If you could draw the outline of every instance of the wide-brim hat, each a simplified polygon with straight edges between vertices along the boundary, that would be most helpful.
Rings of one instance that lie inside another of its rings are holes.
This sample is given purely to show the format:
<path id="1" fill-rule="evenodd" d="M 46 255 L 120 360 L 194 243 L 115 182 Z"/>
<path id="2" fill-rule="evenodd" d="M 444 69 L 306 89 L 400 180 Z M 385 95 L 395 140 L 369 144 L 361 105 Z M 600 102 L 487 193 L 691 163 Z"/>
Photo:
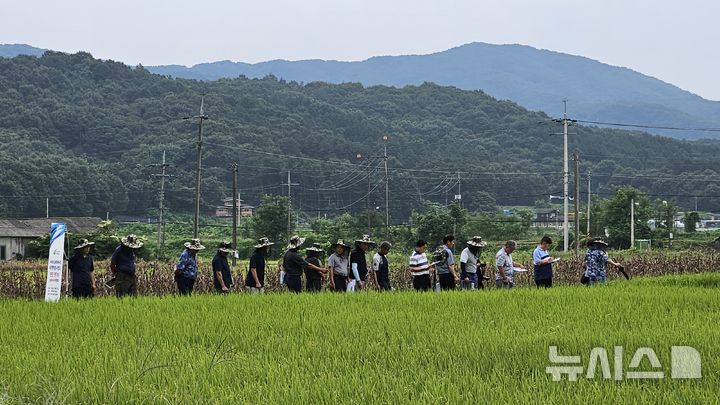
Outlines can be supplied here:
<path id="1" fill-rule="evenodd" d="M 601 245 L 607 247 L 608 245 L 608 243 L 607 243 L 600 238 L 593 238 L 589 240 L 588 239 L 587 246 L 596 245 Z"/>
<path id="2" fill-rule="evenodd" d="M 199 239 L 192 239 L 184 244 L 185 248 L 198 251 L 201 250 L 205 249 L 205 246 L 202 245 Z"/>
<path id="3" fill-rule="evenodd" d="M 261 248 L 274 245 L 275 243 L 270 242 L 268 238 L 267 237 L 263 237 L 259 239 L 258 238 L 258 242 L 255 246 L 254 244 L 254 248 Z"/>
<path id="4" fill-rule="evenodd" d="M 375 242 L 371 240 L 369 235 L 363 235 L 363 237 L 362 238 L 355 241 L 357 243 L 364 243 L 372 246 L 376 246 L 376 242 Z"/>
<path id="5" fill-rule="evenodd" d="M 234 252 L 233 248 L 232 247 L 232 243 L 227 241 L 222 241 L 218 246 L 218 251 L 222 252 L 223 253 L 230 253 Z"/>
<path id="6" fill-rule="evenodd" d="M 345 243 L 344 240 L 340 239 L 338 241 L 332 244 L 331 245 L 331 249 L 335 249 L 338 246 L 343 246 L 346 250 L 351 248 L 351 246 Z"/>
<path id="7" fill-rule="evenodd" d="M 309 247 L 308 247 L 304 250 L 311 252 L 324 252 L 324 250 L 320 244 L 318 243 L 313 243 L 313 245 Z"/>
<path id="8" fill-rule="evenodd" d="M 87 239 L 81 239 L 79 245 L 74 248 L 75 249 L 81 249 L 87 246 L 90 246 L 95 245 L 95 242 L 91 242 Z"/>
<path id="9" fill-rule="evenodd" d="M 468 246 L 483 247 L 487 245 L 487 242 L 483 241 L 481 236 L 474 236 L 471 241 L 467 241 Z"/>
<path id="10" fill-rule="evenodd" d="M 299 247 L 305 242 L 305 238 L 303 238 L 297 235 L 295 235 L 290 239 L 289 243 L 286 248 L 287 250 L 300 248 Z"/>
<path id="11" fill-rule="evenodd" d="M 128 236 L 121 238 L 121 243 L 129 248 L 133 249 L 137 249 L 143 246 L 143 242 L 135 235 L 133 234 L 128 235 Z"/>

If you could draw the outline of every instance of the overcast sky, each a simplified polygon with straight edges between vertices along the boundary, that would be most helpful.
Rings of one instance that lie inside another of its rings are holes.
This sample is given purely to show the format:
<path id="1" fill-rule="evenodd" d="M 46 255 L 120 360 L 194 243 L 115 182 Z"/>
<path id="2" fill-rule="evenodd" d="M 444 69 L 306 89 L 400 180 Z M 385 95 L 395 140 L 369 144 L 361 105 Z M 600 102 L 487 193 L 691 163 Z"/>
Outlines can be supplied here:
<path id="1" fill-rule="evenodd" d="M 671 83 L 709 99 L 720 100 L 720 47 L 720 0 L 449 0 L 437 1 L 415 0 L 224 0 L 120 0 L 8 1 L 2 7 L 3 18 L 0 27 L 0 43 L 24 43 L 39 47 L 69 52 L 88 51 L 96 57 L 121 61 L 134 65 L 182 64 L 186 65 L 221 60 L 255 62 L 273 59 L 310 59 L 360 60 L 379 55 L 421 54 L 439 51 L 470 42 L 516 43 L 589 57 L 609 64 L 628 67 Z"/>

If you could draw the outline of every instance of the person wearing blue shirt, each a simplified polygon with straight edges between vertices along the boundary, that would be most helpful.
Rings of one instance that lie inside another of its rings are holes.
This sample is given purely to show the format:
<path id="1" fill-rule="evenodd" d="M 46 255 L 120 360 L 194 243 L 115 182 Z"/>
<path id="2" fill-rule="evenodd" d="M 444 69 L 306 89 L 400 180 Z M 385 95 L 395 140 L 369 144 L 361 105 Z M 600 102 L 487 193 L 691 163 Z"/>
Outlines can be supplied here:
<path id="1" fill-rule="evenodd" d="M 197 254 L 199 251 L 206 248 L 201 244 L 199 239 L 192 239 L 192 241 L 184 243 L 185 249 L 180 256 L 175 269 L 175 280 L 177 284 L 179 295 L 190 295 L 192 294 L 198 271 Z"/>
<path id="2" fill-rule="evenodd" d="M 127 295 L 133 296 L 137 296 L 136 255 L 136 251 L 143 246 L 143 242 L 133 234 L 121 238 L 121 243 L 115 250 L 111 258 L 110 267 L 110 271 L 114 278 L 114 285 L 117 297 L 121 298 Z"/>
<path id="3" fill-rule="evenodd" d="M 552 287 L 552 281 L 553 277 L 552 264 L 554 258 L 547 252 L 552 244 L 552 239 L 548 236 L 543 236 L 539 244 L 533 252 L 534 277 L 537 288 L 543 287 L 548 288 Z"/>
<path id="4" fill-rule="evenodd" d="M 609 263 L 619 269 L 623 267 L 620 264 L 610 259 L 604 249 L 609 245 L 600 238 L 593 238 L 587 242 L 587 248 L 584 265 L 585 269 L 584 276 L 588 281 L 588 286 L 593 286 L 599 284 L 604 284 L 606 280 L 606 264 Z"/>

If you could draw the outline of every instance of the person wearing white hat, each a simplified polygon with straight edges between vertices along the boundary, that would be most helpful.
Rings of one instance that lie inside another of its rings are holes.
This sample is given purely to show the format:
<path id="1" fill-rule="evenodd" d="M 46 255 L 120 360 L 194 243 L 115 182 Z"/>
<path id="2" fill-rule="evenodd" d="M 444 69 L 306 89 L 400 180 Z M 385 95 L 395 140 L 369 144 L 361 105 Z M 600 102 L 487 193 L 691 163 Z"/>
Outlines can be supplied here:
<path id="1" fill-rule="evenodd" d="M 283 260 L 283 268 L 285 272 L 284 282 L 291 291 L 295 293 L 300 293 L 302 289 L 302 276 L 304 269 L 308 267 L 317 271 L 322 271 L 325 270 L 311 263 L 308 263 L 298 252 L 298 250 L 306 240 L 295 234 L 290 240 L 285 254 Z"/>
<path id="2" fill-rule="evenodd" d="M 341 239 L 331 245 L 331 249 L 335 251 L 329 256 L 327 265 L 330 275 L 329 286 L 332 291 L 339 292 L 343 292 L 347 291 L 349 271 L 350 266 L 349 263 L 348 253 L 350 246 Z"/>
<path id="3" fill-rule="evenodd" d="M 271 246 L 274 245 L 267 237 L 262 237 L 254 247 L 254 251 L 250 258 L 248 274 L 247 272 L 245 286 L 247 291 L 251 293 L 264 293 L 265 279 L 266 259 L 269 254 Z"/>
<path id="4" fill-rule="evenodd" d="M 90 253 L 91 248 L 95 243 L 91 242 L 86 239 L 82 239 L 79 245 L 75 247 L 75 253 L 68 261 L 68 268 L 72 276 L 72 296 L 77 299 L 82 298 L 90 298 L 94 296 L 95 285 L 93 256 Z"/>
<path id="5" fill-rule="evenodd" d="M 121 298 L 127 295 L 133 296 L 137 296 L 136 255 L 136 251 L 144 245 L 135 234 L 131 234 L 121 239 L 121 243 L 115 250 L 111 258 L 110 267 L 110 271 L 114 278 L 114 285 L 117 297 Z"/>
<path id="6" fill-rule="evenodd" d="M 305 268 L 306 285 L 306 291 L 311 292 L 321 292 L 324 275 L 328 270 L 322 267 L 321 256 L 324 252 L 322 247 L 319 243 L 315 243 L 310 247 L 306 248 L 306 256 L 305 260 L 309 263 L 315 265 L 316 267 L 323 268 L 323 271 L 318 271 L 308 267 Z"/>
<path id="7" fill-rule="evenodd" d="M 180 256 L 175 269 L 175 280 L 177 285 L 178 291 L 180 295 L 191 295 L 193 291 L 194 285 L 197 278 L 198 267 L 197 258 L 197 253 L 205 248 L 201 243 L 199 239 L 194 239 L 184 244 L 185 248 Z"/>
<path id="8" fill-rule="evenodd" d="M 355 248 L 350 255 L 350 259 L 351 273 L 349 273 L 349 277 L 355 288 L 350 289 L 350 291 L 354 291 L 356 287 L 361 290 L 364 286 L 368 272 L 368 268 L 366 258 L 366 253 L 370 247 L 374 247 L 376 243 L 370 239 L 370 235 L 363 235 L 363 237 L 355 241 Z"/>
<path id="9" fill-rule="evenodd" d="M 480 289 L 484 288 L 482 281 L 487 278 L 482 274 L 478 275 L 478 267 L 483 268 L 482 265 L 478 266 L 481 248 L 487 245 L 487 242 L 483 241 L 481 236 L 476 236 L 467 242 L 467 247 L 461 252 L 460 259 L 461 278 L 463 287 L 463 289 Z"/>
<path id="10" fill-rule="evenodd" d="M 223 241 L 218 246 L 217 252 L 213 258 L 211 264 L 214 277 L 213 284 L 215 291 L 219 293 L 228 293 L 233 284 L 231 269 L 227 257 L 233 251 L 231 242 Z"/>

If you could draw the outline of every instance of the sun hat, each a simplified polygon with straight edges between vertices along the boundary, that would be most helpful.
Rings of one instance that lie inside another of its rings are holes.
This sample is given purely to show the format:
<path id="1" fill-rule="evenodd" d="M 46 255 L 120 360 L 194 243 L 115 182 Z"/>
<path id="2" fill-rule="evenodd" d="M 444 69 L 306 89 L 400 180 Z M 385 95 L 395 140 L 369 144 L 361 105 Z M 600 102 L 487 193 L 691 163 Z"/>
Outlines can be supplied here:
<path id="1" fill-rule="evenodd" d="M 258 243 L 253 247 L 256 248 L 256 249 L 274 245 L 275 243 L 270 242 L 268 238 L 267 237 L 263 237 L 258 239 Z"/>
<path id="2" fill-rule="evenodd" d="M 343 246 L 346 250 L 351 248 L 351 246 L 345 243 L 343 239 L 339 239 L 336 243 L 331 244 L 331 249 L 333 249 L 333 250 L 338 246 Z"/>
<path id="3" fill-rule="evenodd" d="M 324 250 L 321 245 L 320 243 L 313 243 L 313 245 L 305 249 L 306 251 L 315 252 L 324 252 Z"/>
<path id="4" fill-rule="evenodd" d="M 87 246 L 90 246 L 95 245 L 95 242 L 91 242 L 87 239 L 81 239 L 78 246 L 75 247 L 76 250 L 81 249 Z"/>
<path id="5" fill-rule="evenodd" d="M 197 251 L 205 249 L 205 248 L 201 243 L 199 239 L 191 239 L 190 241 L 185 243 L 184 246 L 188 249 Z"/>
<path id="6" fill-rule="evenodd" d="M 289 243 L 286 248 L 287 250 L 296 249 L 300 247 L 305 241 L 305 238 L 303 238 L 298 235 L 293 235 L 295 236 L 291 237 Z"/>
<path id="7" fill-rule="evenodd" d="M 355 241 L 357 243 L 363 243 L 373 246 L 377 245 L 375 244 L 377 243 L 371 240 L 369 235 L 363 235 L 363 237 L 362 238 Z"/>
<path id="8" fill-rule="evenodd" d="M 483 241 L 481 236 L 475 236 L 471 239 L 473 240 L 467 241 L 467 243 L 468 245 L 478 247 L 483 247 L 487 245 L 487 242 Z"/>
<path id="9" fill-rule="evenodd" d="M 218 246 L 218 251 L 225 253 L 232 253 L 233 251 L 232 247 L 232 243 L 227 241 L 222 241 Z"/>
<path id="10" fill-rule="evenodd" d="M 597 237 L 591 239 L 587 242 L 587 246 L 596 245 L 602 245 L 606 247 L 609 246 L 607 245 L 609 244 L 602 240 L 602 238 Z"/>
<path id="11" fill-rule="evenodd" d="M 129 248 L 133 249 L 137 249 L 143 246 L 143 242 L 135 235 L 131 234 L 121 239 L 121 243 Z"/>

